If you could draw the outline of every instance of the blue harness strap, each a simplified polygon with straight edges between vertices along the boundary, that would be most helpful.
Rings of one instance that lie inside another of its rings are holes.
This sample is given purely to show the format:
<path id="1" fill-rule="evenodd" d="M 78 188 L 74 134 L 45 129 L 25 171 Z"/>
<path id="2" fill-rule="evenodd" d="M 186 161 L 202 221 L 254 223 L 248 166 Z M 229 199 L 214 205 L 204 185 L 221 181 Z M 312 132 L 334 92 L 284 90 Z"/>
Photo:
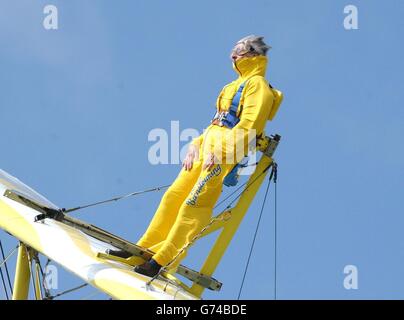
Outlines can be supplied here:
<path id="1" fill-rule="evenodd" d="M 238 107 L 240 103 L 241 98 L 244 87 L 245 87 L 246 81 L 239 86 L 239 87 L 233 98 L 228 112 L 224 113 L 223 111 L 222 113 L 216 112 L 214 118 L 219 120 L 223 126 L 225 126 L 231 129 L 239 123 L 240 119 L 237 115 Z M 246 165 L 238 163 L 233 168 L 225 177 L 223 183 L 224 185 L 229 187 L 237 185 L 239 176 L 239 170 Z M 242 111 L 242 106 L 240 106 L 241 110 L 240 111 L 240 115 Z"/>
<path id="2" fill-rule="evenodd" d="M 238 108 L 239 103 L 240 103 L 242 92 L 245 86 L 245 83 L 247 82 L 243 82 L 239 87 L 235 95 L 232 100 L 229 113 L 230 112 L 232 113 L 236 116 Z"/>
<path id="3" fill-rule="evenodd" d="M 241 119 L 237 116 L 237 112 L 238 108 L 241 98 L 243 89 L 244 89 L 245 85 L 246 82 L 243 82 L 239 87 L 237 91 L 232 100 L 228 113 L 222 120 L 223 125 L 229 128 L 233 128 L 240 120 Z"/>

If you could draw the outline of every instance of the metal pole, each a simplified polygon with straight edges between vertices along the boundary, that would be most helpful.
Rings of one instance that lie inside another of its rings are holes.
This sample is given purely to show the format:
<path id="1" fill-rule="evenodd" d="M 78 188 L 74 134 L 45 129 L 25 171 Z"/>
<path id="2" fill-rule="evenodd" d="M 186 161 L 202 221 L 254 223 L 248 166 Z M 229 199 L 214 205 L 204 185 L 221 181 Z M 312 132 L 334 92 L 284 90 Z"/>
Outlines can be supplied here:
<path id="1" fill-rule="evenodd" d="M 30 273 L 30 269 L 27 248 L 23 243 L 20 243 L 17 260 L 16 270 L 14 284 L 14 290 L 12 298 L 14 300 L 27 300 L 29 291 Z"/>
<path id="2" fill-rule="evenodd" d="M 41 274 L 40 269 L 40 264 L 37 262 L 39 261 L 37 255 L 37 253 L 34 254 L 36 255 L 34 260 L 35 262 L 35 292 L 36 290 L 35 296 L 37 300 L 42 300 L 43 298 L 43 296 L 41 288 L 41 277 L 40 279 Z"/>
<path id="3" fill-rule="evenodd" d="M 231 219 L 225 224 L 223 229 L 217 239 L 202 267 L 200 272 L 206 275 L 212 275 L 224 254 L 247 211 L 262 183 L 265 177 L 267 172 L 259 176 L 273 161 L 270 157 L 263 155 L 258 164 L 254 174 L 250 177 L 247 185 L 250 185 L 243 193 L 235 207 L 230 210 L 231 214 Z M 194 283 L 189 291 L 200 298 L 205 289 L 199 285 Z M 256 181 L 252 184 L 250 181 Z"/>

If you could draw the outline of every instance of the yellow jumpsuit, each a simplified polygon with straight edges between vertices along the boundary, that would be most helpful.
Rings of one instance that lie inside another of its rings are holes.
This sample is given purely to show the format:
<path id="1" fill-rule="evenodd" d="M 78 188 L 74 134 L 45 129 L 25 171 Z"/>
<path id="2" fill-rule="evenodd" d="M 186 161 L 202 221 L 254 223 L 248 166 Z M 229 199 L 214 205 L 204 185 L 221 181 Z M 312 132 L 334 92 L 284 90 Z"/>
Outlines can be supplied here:
<path id="1" fill-rule="evenodd" d="M 213 208 L 221 193 L 224 178 L 236 164 L 223 156 L 221 163 L 215 164 L 209 171 L 201 169 L 208 152 L 221 153 L 235 152 L 235 145 L 240 138 L 239 134 L 235 136 L 236 129 L 244 134 L 243 140 L 250 129 L 254 129 L 257 135 L 262 133 L 271 110 L 274 98 L 273 94 L 264 78 L 268 60 L 266 56 L 243 57 L 234 63 L 233 67 L 239 76 L 236 80 L 230 83 L 223 88 L 216 102 L 218 110 L 228 110 L 232 100 L 241 83 L 247 80 L 240 101 L 240 106 L 243 105 L 239 123 L 232 129 L 211 124 L 205 130 L 203 134 L 193 140 L 192 143 L 199 148 L 200 158 L 196 159 L 191 170 L 187 171 L 183 168 L 173 183 L 165 193 L 153 218 L 145 233 L 136 244 L 154 251 L 153 259 L 163 266 L 167 265 L 194 236 L 199 233 L 204 226 L 209 223 L 212 216 Z M 175 270 L 179 263 L 185 256 L 187 252 L 183 252 L 170 267 L 170 271 Z"/>

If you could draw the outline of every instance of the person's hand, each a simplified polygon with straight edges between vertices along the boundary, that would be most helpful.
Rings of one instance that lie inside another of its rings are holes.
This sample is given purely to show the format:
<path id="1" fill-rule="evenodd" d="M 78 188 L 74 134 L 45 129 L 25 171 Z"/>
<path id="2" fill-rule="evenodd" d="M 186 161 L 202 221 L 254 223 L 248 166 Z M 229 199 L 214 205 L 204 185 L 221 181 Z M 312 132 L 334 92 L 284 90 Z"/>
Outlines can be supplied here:
<path id="1" fill-rule="evenodd" d="M 182 164 L 183 168 L 187 171 L 189 171 L 192 169 L 195 158 L 198 158 L 199 154 L 198 148 L 195 145 L 191 144 L 190 144 L 185 158 Z"/>
<path id="2" fill-rule="evenodd" d="M 206 169 L 209 171 L 211 170 L 213 166 L 217 163 L 217 160 L 214 154 L 215 153 L 210 152 L 207 156 L 205 161 L 204 162 L 203 166 L 203 170 Z"/>

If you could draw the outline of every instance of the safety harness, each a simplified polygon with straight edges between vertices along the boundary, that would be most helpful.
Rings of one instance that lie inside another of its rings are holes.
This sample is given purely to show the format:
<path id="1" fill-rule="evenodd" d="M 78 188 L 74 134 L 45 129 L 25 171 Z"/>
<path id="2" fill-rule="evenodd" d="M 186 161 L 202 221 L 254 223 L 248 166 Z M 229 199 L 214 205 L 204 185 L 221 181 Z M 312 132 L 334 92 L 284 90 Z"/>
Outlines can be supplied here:
<path id="1" fill-rule="evenodd" d="M 211 122 L 220 126 L 224 126 L 230 129 L 234 127 L 239 123 L 241 114 L 243 110 L 243 105 L 240 104 L 241 97 L 247 80 L 241 83 L 231 102 L 230 107 L 228 111 L 221 111 L 217 110 Z M 240 170 L 248 165 L 245 160 L 249 160 L 247 155 L 242 161 L 236 164 L 232 170 L 228 173 L 224 179 L 223 184 L 228 187 L 237 185 L 239 176 Z M 268 118 L 269 120 L 273 119 L 279 107 L 283 97 L 282 93 L 280 91 L 273 88 L 269 82 L 268 84 L 271 90 L 274 95 L 274 101 L 271 110 L 271 112 Z M 240 111 L 237 115 L 238 110 L 240 105 Z"/>
<path id="2" fill-rule="evenodd" d="M 239 87 L 231 102 L 230 106 L 229 111 L 221 111 L 217 110 L 211 122 L 214 123 L 216 120 L 220 126 L 224 126 L 229 128 L 232 129 L 240 121 L 240 117 L 237 114 L 238 108 L 241 98 L 243 89 L 244 89 L 246 82 L 245 80 Z M 242 110 L 243 106 L 241 104 L 240 108 L 240 112 L 239 115 L 241 115 Z"/>

